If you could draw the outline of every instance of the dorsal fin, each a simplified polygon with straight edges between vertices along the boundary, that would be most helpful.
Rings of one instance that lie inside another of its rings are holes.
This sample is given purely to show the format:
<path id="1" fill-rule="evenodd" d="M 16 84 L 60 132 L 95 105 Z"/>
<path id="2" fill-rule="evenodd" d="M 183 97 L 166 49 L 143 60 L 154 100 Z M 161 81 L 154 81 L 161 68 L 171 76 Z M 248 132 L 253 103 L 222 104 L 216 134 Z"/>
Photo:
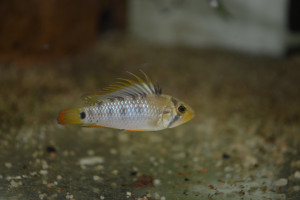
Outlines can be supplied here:
<path id="1" fill-rule="evenodd" d="M 110 98 L 124 98 L 129 96 L 134 97 L 143 96 L 141 97 L 146 97 L 146 96 L 155 94 L 156 95 L 160 95 L 162 92 L 160 88 L 157 84 L 155 85 L 154 85 L 149 77 L 141 70 L 140 70 L 143 75 L 144 75 L 145 79 L 145 80 L 134 74 L 129 72 L 128 73 L 135 77 L 136 80 L 127 79 L 121 78 L 118 79 L 119 81 L 103 89 L 103 91 L 98 92 L 90 94 L 86 94 L 82 96 L 82 100 L 88 105 L 93 105 L 103 100 Z"/>

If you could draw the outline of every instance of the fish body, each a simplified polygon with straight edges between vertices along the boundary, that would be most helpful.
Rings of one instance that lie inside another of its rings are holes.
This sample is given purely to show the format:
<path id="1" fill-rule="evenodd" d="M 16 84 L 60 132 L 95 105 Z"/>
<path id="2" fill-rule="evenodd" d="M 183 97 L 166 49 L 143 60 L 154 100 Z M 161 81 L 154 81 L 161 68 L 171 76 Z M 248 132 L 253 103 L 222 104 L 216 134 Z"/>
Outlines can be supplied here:
<path id="1" fill-rule="evenodd" d="M 174 127 L 184 123 L 193 118 L 194 113 L 191 107 L 179 100 L 171 96 L 162 94 L 161 90 L 158 85 L 154 85 L 148 76 L 144 73 L 146 80 L 144 80 L 133 74 L 138 81 L 134 81 L 129 79 L 121 79 L 121 81 L 107 88 L 102 92 L 84 95 L 82 98 L 86 105 L 85 107 L 79 108 L 73 108 L 62 111 L 58 117 L 58 121 L 63 124 L 78 124 L 89 127 L 106 127 L 131 131 L 155 131 Z"/>

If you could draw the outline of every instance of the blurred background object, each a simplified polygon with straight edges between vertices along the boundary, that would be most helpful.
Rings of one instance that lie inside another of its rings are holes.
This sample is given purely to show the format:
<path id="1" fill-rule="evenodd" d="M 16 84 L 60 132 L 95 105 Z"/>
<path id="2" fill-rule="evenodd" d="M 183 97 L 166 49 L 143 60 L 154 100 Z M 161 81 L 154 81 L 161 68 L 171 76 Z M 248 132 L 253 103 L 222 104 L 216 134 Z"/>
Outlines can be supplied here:
<path id="1" fill-rule="evenodd" d="M 20 1 L 16 0 L 5 0 L 0 2 L 0 58 L 5 59 L 28 57 L 35 59 L 43 57 L 56 56 L 70 54 L 78 52 L 91 46 L 97 39 L 99 34 L 109 30 L 124 30 L 126 27 L 126 5 L 127 1 L 121 0 L 100 1 L 94 0 L 83 1 L 79 0 L 70 1 L 66 0 L 47 0 L 43 1 L 37 0 Z"/>
<path id="2" fill-rule="evenodd" d="M 85 1 L 75 0 L 71 2 L 66 0 L 57 1 L 53 0 L 42 1 L 36 0 L 29 0 L 25 2 L 14 0 L 2 0 L 0 4 L 0 59 L 27 58 L 39 59 L 45 57 L 72 54 L 88 48 L 95 44 L 100 35 L 108 31 L 116 30 L 124 33 L 128 32 L 140 38 L 159 44 L 178 45 L 197 47 L 212 47 L 232 49 L 246 53 L 259 55 L 280 56 L 284 55 L 290 50 L 298 49 L 300 42 L 299 36 L 300 24 L 299 20 L 300 6 L 298 0 L 253 0 L 249 1 L 237 0 L 226 1 L 220 0 L 121 0 L 102 1 L 92 0 Z"/>
<path id="3" fill-rule="evenodd" d="M 178 44 L 182 45 L 198 47 L 215 47 L 233 49 L 247 53 L 261 55 L 279 56 L 284 55 L 291 44 L 291 40 L 295 43 L 300 44 L 299 33 L 299 16 L 300 10 L 299 1 L 295 0 L 288 1 L 286 0 L 253 0 L 249 1 L 237 0 L 226 1 L 218 0 L 203 1 L 195 0 L 162 0 L 164 1 L 157 0 L 149 1 L 131 0 L 129 3 L 129 21 L 130 31 L 143 38 L 152 41 L 174 45 Z M 298 32 L 296 39 L 295 32 Z"/>

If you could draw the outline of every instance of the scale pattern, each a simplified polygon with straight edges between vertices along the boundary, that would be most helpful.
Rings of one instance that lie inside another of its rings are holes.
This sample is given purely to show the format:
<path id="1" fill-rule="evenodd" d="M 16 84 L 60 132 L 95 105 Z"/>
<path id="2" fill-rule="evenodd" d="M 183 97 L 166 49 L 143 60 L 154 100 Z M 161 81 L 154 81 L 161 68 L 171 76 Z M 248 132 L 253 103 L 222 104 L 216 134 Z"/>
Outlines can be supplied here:
<path id="1" fill-rule="evenodd" d="M 108 127 L 113 127 L 119 129 L 153 129 L 154 124 L 157 120 L 159 116 L 159 107 L 152 104 L 145 98 L 136 98 L 138 99 L 129 98 L 118 100 L 117 98 L 115 99 L 102 101 L 95 105 L 96 106 L 85 107 L 85 111 L 87 115 L 85 123 L 89 124 L 95 124 Z"/>

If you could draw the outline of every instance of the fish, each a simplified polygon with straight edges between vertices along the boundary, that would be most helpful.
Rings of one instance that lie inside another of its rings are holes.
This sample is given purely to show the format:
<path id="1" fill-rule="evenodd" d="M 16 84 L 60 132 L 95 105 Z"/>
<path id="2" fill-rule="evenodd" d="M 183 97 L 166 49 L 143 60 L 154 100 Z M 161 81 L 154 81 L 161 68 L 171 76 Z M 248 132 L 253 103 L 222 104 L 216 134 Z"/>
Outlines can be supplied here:
<path id="1" fill-rule="evenodd" d="M 191 120 L 194 116 L 194 112 L 192 108 L 182 101 L 172 96 L 163 94 L 161 89 L 158 84 L 154 84 L 148 76 L 147 74 L 140 70 L 144 77 L 142 78 L 130 72 L 127 72 L 133 76 L 131 79 L 119 78 L 117 82 L 103 89 L 102 91 L 83 95 L 81 98 L 84 104 L 84 107 L 66 109 L 61 112 L 57 119 L 60 124 L 69 124 L 80 125 L 84 127 L 107 128 L 112 128 L 127 131 L 156 131 L 179 126 Z"/>

